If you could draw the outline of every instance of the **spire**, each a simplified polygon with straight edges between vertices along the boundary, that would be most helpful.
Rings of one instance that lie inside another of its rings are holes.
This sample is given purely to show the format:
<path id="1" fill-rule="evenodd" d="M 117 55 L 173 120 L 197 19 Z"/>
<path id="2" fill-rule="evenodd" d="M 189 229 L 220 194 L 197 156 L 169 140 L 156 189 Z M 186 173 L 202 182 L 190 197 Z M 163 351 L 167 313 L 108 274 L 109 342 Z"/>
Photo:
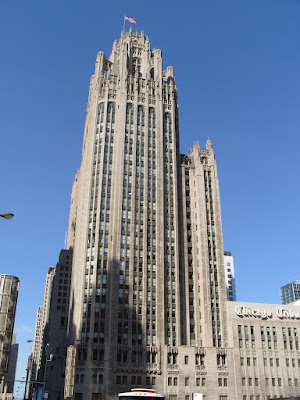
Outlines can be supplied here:
<path id="1" fill-rule="evenodd" d="M 211 141 L 209 137 L 208 138 L 206 144 L 206 149 L 213 149 L 213 146 Z"/>

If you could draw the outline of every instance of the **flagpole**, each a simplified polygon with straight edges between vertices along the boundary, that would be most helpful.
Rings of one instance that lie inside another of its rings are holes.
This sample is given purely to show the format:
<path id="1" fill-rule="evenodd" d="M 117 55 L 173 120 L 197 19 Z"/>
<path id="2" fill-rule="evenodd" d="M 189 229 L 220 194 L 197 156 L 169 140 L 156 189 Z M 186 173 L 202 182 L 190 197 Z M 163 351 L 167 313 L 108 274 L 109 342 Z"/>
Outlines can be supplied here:
<path id="1" fill-rule="evenodd" d="M 123 28 L 123 32 L 124 34 L 125 26 L 125 15 L 124 13 L 124 17 Z"/>

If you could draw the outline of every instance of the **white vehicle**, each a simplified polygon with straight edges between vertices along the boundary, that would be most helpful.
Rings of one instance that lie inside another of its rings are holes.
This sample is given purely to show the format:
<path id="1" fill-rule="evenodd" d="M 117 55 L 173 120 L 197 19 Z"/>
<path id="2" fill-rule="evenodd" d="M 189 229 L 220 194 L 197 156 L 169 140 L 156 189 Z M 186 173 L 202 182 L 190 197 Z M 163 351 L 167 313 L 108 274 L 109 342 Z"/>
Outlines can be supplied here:
<path id="1" fill-rule="evenodd" d="M 119 393 L 118 395 L 118 399 L 121 400 L 164 400 L 166 396 L 157 393 L 154 389 L 134 388 L 129 392 Z"/>

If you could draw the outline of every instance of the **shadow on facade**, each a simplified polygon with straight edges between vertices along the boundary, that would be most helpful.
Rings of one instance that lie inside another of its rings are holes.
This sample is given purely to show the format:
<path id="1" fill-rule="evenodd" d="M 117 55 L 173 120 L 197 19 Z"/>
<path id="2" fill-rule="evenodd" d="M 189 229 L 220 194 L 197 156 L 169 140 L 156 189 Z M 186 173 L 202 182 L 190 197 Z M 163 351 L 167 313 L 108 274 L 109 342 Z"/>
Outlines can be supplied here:
<path id="1" fill-rule="evenodd" d="M 78 354 L 76 374 L 75 400 L 88 399 L 92 400 L 116 398 L 119 392 L 127 391 L 134 387 L 141 387 L 146 385 L 146 375 L 147 353 L 143 338 L 145 334 L 142 330 L 142 315 L 139 311 L 139 307 L 143 307 L 142 303 L 133 306 L 134 300 L 128 296 L 133 293 L 133 285 L 131 279 L 127 280 L 123 274 L 120 275 L 120 264 L 117 260 L 107 261 L 107 268 L 97 270 L 98 279 L 93 286 L 87 300 L 85 319 L 82 323 L 81 327 L 83 335 L 81 341 L 78 345 Z M 91 290 L 90 286 L 84 289 Z M 149 381 L 146 386 L 151 386 Z"/>
<path id="2" fill-rule="evenodd" d="M 83 282 L 88 282 L 80 289 L 85 292 L 82 316 L 82 321 L 73 321 L 74 302 L 76 293 L 70 293 L 69 322 L 65 319 L 65 315 L 57 312 L 57 295 L 53 293 L 51 304 L 51 316 L 48 324 L 45 329 L 44 344 L 43 349 L 49 342 L 48 353 L 53 355 L 51 361 L 47 362 L 46 385 L 49 390 L 49 399 L 54 400 L 61 400 L 63 396 L 64 380 L 67 346 L 74 344 L 77 350 L 75 389 L 75 400 L 93 400 L 116 399 L 119 392 L 129 391 L 134 387 L 154 387 L 156 378 L 160 368 L 160 358 L 159 349 L 155 346 L 146 346 L 145 341 L 146 332 L 142 329 L 147 326 L 148 311 L 143 299 L 138 299 L 138 284 L 134 279 L 134 266 L 129 266 L 129 269 L 120 274 L 120 263 L 114 259 L 101 264 L 86 280 L 84 276 Z M 45 363 L 41 364 L 39 377 L 40 382 L 44 379 Z M 50 358 L 44 353 L 43 360 Z M 74 340 L 77 336 L 81 336 L 81 340 Z M 55 292 L 55 283 L 52 288 Z M 67 323 L 69 334 L 67 336 Z"/>
<path id="3" fill-rule="evenodd" d="M 69 308 L 70 296 L 70 287 L 72 267 L 72 248 L 67 250 L 65 249 L 61 250 L 58 262 L 56 266 L 56 271 L 52 283 L 49 318 L 44 328 L 42 348 L 42 354 L 40 366 L 37 377 L 38 385 L 33 385 L 35 389 L 40 385 L 40 393 L 43 387 L 50 392 L 49 397 L 52 400 L 60 400 L 64 398 L 63 394 L 65 373 L 66 355 L 68 343 L 67 332 Z"/>

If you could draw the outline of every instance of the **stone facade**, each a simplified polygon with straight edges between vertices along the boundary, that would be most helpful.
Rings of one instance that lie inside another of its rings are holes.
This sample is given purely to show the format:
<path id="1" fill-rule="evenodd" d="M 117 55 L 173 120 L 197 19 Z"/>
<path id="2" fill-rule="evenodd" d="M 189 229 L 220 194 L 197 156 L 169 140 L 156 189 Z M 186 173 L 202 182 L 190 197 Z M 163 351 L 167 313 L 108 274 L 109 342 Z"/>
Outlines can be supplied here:
<path id="1" fill-rule="evenodd" d="M 259 399 L 299 396 L 300 392 L 300 352 L 299 347 L 300 325 L 300 307 L 296 303 L 285 306 L 280 305 L 232 302 L 227 302 L 231 341 L 230 347 L 232 347 L 234 356 L 234 373 L 236 381 L 236 399 Z"/>
<path id="2" fill-rule="evenodd" d="M 275 326 L 278 338 L 284 323 L 289 330 L 289 321 L 274 320 L 236 315 L 234 309 L 242 305 L 227 301 L 219 186 L 215 156 L 212 144 L 209 138 L 204 149 L 196 142 L 187 155 L 180 155 L 177 94 L 173 67 L 163 69 L 161 49 L 151 50 L 149 40 L 144 33 L 122 33 L 120 40 L 114 42 L 111 56 L 107 59 L 103 52 L 98 53 L 94 74 L 91 79 L 84 135 L 81 165 L 76 174 L 72 192 L 68 239 L 68 248 L 73 251 L 68 323 L 66 344 L 75 345 L 77 350 L 75 390 L 75 400 L 99 400 L 110 398 L 133 387 L 152 387 L 172 400 L 180 399 L 191 400 L 193 393 L 202 393 L 206 400 L 261 400 L 272 394 L 289 394 L 290 387 L 296 387 L 296 376 L 281 375 L 282 385 L 274 390 L 263 381 L 262 371 L 267 371 L 271 384 L 278 382 L 279 375 L 260 364 L 264 358 L 280 358 L 280 366 L 290 350 L 284 350 L 284 340 L 278 340 L 278 349 L 261 349 L 260 334 L 262 325 L 266 332 Z M 255 330 L 255 348 L 246 348 L 245 340 L 251 340 Z M 59 400 L 59 390 L 54 392 L 49 384 L 51 400 Z M 290 322 L 296 330 L 299 321 L 294 320 Z M 298 356 L 289 354 L 289 358 L 295 362 Z M 252 367 L 255 356 L 258 367 Z M 262 305 L 248 305 L 254 309 Z M 299 333 L 293 329 L 294 339 Z"/>

